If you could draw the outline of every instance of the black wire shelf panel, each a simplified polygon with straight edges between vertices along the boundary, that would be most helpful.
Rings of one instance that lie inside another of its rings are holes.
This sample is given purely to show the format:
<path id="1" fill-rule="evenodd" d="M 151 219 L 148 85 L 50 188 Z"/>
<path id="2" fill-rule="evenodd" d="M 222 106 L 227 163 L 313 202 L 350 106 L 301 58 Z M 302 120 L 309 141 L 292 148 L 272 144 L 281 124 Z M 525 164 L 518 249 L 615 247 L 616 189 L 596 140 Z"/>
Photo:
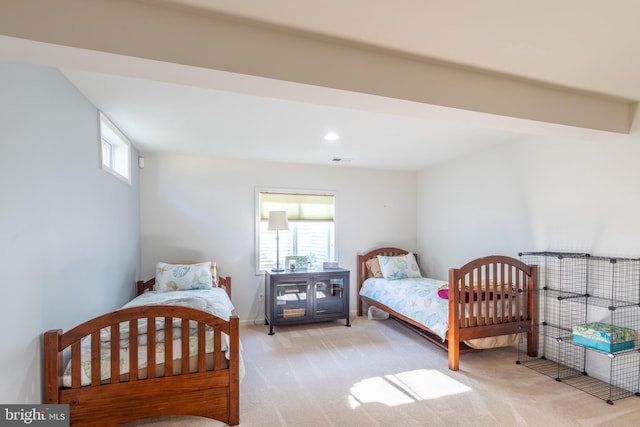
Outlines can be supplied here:
<path id="1" fill-rule="evenodd" d="M 616 400 L 635 395 L 640 397 L 640 293 L 640 259 L 593 256 L 586 253 L 556 252 L 524 252 L 519 255 L 523 263 L 538 266 L 537 307 L 538 322 L 534 331 L 538 339 L 538 356 L 527 356 L 527 340 L 522 340 L 519 349 L 517 362 L 558 381 L 572 386 L 611 404 Z M 586 329 L 590 334 L 592 325 L 599 341 L 595 343 L 578 336 Z"/>

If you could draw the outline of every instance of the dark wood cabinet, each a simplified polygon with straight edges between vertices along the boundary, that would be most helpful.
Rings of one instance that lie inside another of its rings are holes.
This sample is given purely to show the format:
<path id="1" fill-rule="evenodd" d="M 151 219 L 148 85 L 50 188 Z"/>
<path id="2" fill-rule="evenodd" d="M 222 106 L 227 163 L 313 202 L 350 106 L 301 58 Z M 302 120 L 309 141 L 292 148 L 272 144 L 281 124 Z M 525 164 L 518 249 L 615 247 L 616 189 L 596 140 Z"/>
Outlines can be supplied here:
<path id="1" fill-rule="evenodd" d="M 350 326 L 349 313 L 349 270 L 337 268 L 323 271 L 310 271 L 303 269 L 293 271 L 273 272 L 267 270 L 265 280 L 265 324 L 269 324 L 269 335 L 274 335 L 273 326 L 346 319 L 346 326 Z"/>

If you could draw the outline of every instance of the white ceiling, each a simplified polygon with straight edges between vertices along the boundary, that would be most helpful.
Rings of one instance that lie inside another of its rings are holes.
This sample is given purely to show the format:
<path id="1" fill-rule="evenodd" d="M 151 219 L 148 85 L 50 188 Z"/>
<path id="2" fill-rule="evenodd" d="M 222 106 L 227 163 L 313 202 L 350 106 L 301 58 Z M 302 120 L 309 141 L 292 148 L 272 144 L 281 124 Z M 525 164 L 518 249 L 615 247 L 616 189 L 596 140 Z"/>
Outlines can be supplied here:
<path id="1" fill-rule="evenodd" d="M 203 154 L 232 158 L 317 164 L 337 164 L 351 166 L 398 170 L 417 170 L 462 154 L 471 153 L 493 145 L 521 139 L 521 133 L 487 128 L 405 115 L 384 113 L 314 104 L 212 89 L 66 69 L 64 73 L 94 104 L 108 115 L 143 152 L 155 151 Z M 323 137 L 327 132 L 337 132 L 341 138 L 335 142 L 326 142 Z"/>
<path id="2" fill-rule="evenodd" d="M 416 170 L 496 145 L 523 140 L 533 134 L 581 134 L 581 130 L 562 126 L 540 127 L 525 120 L 504 119 L 488 114 L 463 112 L 419 103 L 215 71 L 144 60 L 129 64 L 131 74 L 111 73 L 115 61 L 130 62 L 131 58 L 111 56 L 106 62 L 80 51 L 93 66 L 83 68 L 77 57 L 63 61 L 60 51 L 51 54 L 51 63 L 62 68 L 67 78 L 128 135 L 141 152 L 161 151 L 210 154 L 230 158 L 321 164 L 400 170 Z M 523 2 L 510 0 L 458 1 L 325 0 L 321 2 L 294 0 L 212 0 L 141 0 L 146 2 L 205 14 L 212 11 L 372 45 L 442 61 L 632 101 L 640 100 L 640 26 L 635 22 L 640 14 L 640 2 L 581 0 Z M 326 131 L 337 131 L 341 137 L 337 143 L 326 143 L 322 137 Z M 43 50 L 34 48 L 31 54 L 46 62 Z M 19 50 L 27 60 L 30 52 L 24 45 Z M 9 44 L 10 40 L 0 38 L 0 46 Z M 172 79 L 166 76 L 180 74 L 181 78 Z M 334 158 L 344 159 L 341 163 L 331 162 Z M 8 59 L 21 57 L 14 52 Z M 150 72 L 139 73 L 145 66 Z"/>
<path id="3" fill-rule="evenodd" d="M 310 0 L 244 0 L 163 0 L 161 3 L 196 7 L 213 10 L 385 47 L 426 57 L 556 84 L 634 100 L 640 99 L 640 82 L 637 71 L 640 67 L 640 26 L 637 22 L 640 12 L 640 2 L 631 0 L 539 0 L 535 1 L 515 0 L 351 0 L 347 1 L 335 0 L 314 1 Z"/>

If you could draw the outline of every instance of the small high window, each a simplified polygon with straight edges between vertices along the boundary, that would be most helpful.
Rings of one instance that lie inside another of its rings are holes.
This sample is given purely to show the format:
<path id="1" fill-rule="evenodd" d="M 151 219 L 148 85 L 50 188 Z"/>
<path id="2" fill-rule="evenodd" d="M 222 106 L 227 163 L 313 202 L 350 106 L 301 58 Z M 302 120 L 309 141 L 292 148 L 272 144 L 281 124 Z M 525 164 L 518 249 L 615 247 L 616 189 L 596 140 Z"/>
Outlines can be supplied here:
<path id="1" fill-rule="evenodd" d="M 102 169 L 130 184 L 131 182 L 131 144 L 127 138 L 109 119 L 104 113 L 99 112 L 100 128 L 100 142 L 101 164 Z"/>

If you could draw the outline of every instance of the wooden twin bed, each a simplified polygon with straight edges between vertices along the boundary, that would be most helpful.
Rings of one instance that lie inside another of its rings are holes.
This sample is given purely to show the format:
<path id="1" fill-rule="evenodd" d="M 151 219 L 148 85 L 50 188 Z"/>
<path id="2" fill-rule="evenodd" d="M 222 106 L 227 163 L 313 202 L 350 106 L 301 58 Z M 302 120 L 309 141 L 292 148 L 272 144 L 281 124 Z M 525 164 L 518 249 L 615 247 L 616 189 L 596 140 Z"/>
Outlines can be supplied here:
<path id="1" fill-rule="evenodd" d="M 227 320 L 202 310 L 178 305 L 145 305 L 120 309 L 97 317 L 67 331 L 49 330 L 44 335 L 43 403 L 70 404 L 70 423 L 74 426 L 90 425 L 115 426 L 141 419 L 169 415 L 193 415 L 211 418 L 233 425 L 239 424 L 240 350 L 238 317 L 233 315 Z M 101 372 L 101 352 L 110 356 L 110 371 L 107 379 Z M 218 277 L 217 284 L 231 297 L 231 277 Z M 152 288 L 156 278 L 137 282 L 139 295 Z M 125 370 L 121 366 L 121 345 L 128 346 L 128 363 Z M 81 358 L 81 346 L 88 349 L 90 340 L 90 361 Z M 163 357 L 156 359 L 156 346 L 163 346 Z M 89 379 L 82 379 L 81 370 L 90 370 Z M 70 357 L 70 369 L 65 370 L 66 361 Z M 105 334 L 107 334 L 108 348 L 104 348 Z M 160 329 L 156 324 L 173 326 Z M 120 336 L 124 327 L 127 337 Z"/>
<path id="2" fill-rule="evenodd" d="M 380 256 L 393 257 L 405 255 L 409 252 L 398 248 L 386 247 L 373 250 L 358 256 L 358 315 L 363 316 L 363 302 L 387 312 L 392 317 L 409 326 L 448 351 L 448 361 L 450 370 L 458 370 L 461 346 L 465 341 L 491 337 L 502 337 L 512 334 L 527 333 L 527 352 L 535 357 L 537 353 L 536 314 L 536 278 L 537 270 L 535 265 L 529 266 L 514 258 L 503 256 L 490 256 L 474 260 L 459 268 L 450 268 L 447 282 L 443 282 L 437 290 L 446 289 L 448 304 L 448 329 L 444 340 L 424 323 L 416 319 L 414 313 L 408 314 L 408 310 L 400 309 L 396 310 L 371 297 L 363 296 L 361 292 L 366 280 L 370 278 L 372 272 L 367 262 Z M 430 304 L 435 301 L 440 304 L 446 304 L 437 301 L 438 296 L 430 296 L 418 304 Z M 416 306 L 416 300 L 413 295 L 411 305 Z"/>

